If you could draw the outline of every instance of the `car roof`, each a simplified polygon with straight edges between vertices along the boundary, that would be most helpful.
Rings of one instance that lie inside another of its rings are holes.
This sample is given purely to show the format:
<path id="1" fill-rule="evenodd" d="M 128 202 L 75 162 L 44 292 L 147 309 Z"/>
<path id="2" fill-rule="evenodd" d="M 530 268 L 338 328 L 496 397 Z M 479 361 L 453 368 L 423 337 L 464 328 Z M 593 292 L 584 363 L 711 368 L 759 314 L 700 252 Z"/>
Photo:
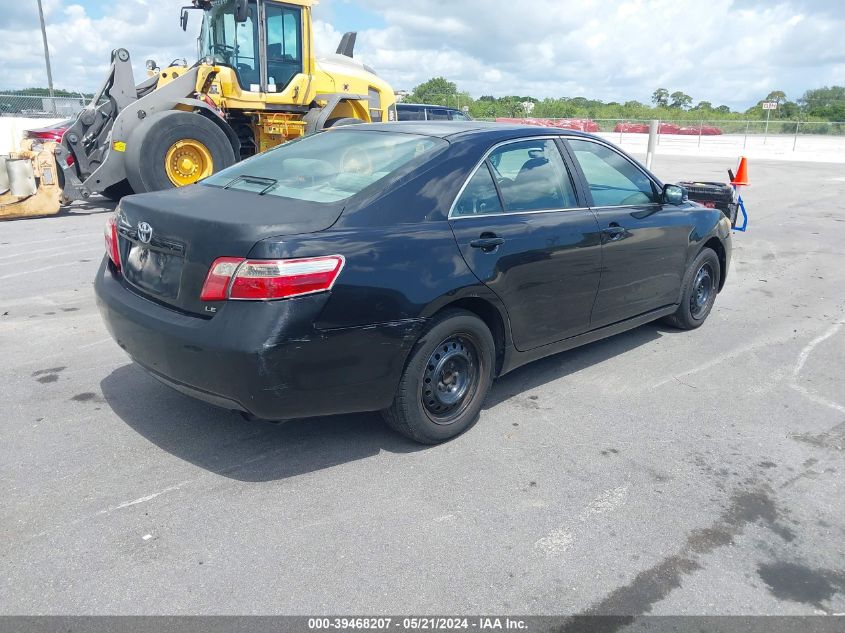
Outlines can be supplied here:
<path id="1" fill-rule="evenodd" d="M 363 124 L 342 128 L 378 131 L 387 131 L 444 138 L 455 137 L 459 135 L 463 138 L 469 137 L 496 136 L 506 137 L 564 135 L 581 136 L 591 138 L 590 134 L 575 130 L 514 123 L 506 123 L 469 120 L 465 121 L 400 121 L 383 123 Z"/>

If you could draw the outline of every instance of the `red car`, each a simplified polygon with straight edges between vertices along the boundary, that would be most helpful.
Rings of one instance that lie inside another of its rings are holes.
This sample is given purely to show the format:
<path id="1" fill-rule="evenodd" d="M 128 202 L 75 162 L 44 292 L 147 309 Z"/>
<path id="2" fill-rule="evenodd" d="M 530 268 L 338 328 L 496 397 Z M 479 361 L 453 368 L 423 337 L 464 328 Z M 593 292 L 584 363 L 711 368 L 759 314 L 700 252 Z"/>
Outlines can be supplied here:
<path id="1" fill-rule="evenodd" d="M 27 130 L 23 134 L 23 139 L 38 142 L 46 142 L 51 141 L 60 143 L 65 132 L 73 123 L 75 119 L 68 119 L 45 127 Z M 124 196 L 132 193 L 131 189 L 125 180 L 114 185 L 107 187 L 99 193 L 103 196 L 111 200 L 117 201 Z M 58 173 L 59 185 L 63 187 L 64 181 L 64 172 L 59 168 Z M 74 159 L 72 155 L 68 155 L 67 160 L 67 165 L 73 165 Z"/>
<path id="2" fill-rule="evenodd" d="M 45 141 L 61 142 L 64 133 L 69 128 L 73 121 L 69 118 L 49 126 L 24 131 L 23 138 L 25 139 Z"/>

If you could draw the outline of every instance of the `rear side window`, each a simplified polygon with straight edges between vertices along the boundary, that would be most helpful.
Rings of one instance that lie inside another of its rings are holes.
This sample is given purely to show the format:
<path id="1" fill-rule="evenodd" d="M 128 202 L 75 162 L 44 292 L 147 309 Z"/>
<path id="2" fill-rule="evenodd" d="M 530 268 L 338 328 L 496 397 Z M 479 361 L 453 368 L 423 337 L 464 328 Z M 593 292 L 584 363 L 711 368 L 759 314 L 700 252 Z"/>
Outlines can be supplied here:
<path id="1" fill-rule="evenodd" d="M 569 139 L 568 141 L 580 165 L 589 186 L 595 206 L 620 206 L 646 204 L 656 202 L 656 195 L 650 179 L 638 168 L 619 153 L 603 145 L 590 141 Z"/>
<path id="2" fill-rule="evenodd" d="M 490 154 L 488 160 L 491 170 L 498 182 L 506 212 L 573 208 L 578 206 L 573 184 L 561 155 L 554 141 L 549 139 L 539 139 L 510 143 L 499 148 Z"/>
<path id="3" fill-rule="evenodd" d="M 397 106 L 398 120 L 403 121 L 408 121 L 425 120 L 425 113 L 423 109 L 419 108 L 413 108 Z"/>
<path id="4" fill-rule="evenodd" d="M 428 120 L 449 120 L 449 111 L 445 109 L 428 109 Z"/>
<path id="5" fill-rule="evenodd" d="M 351 197 L 371 185 L 387 177 L 412 160 L 448 144 L 445 140 L 433 137 L 389 132 L 338 130 L 324 132 L 285 143 L 221 171 L 203 180 L 201 184 L 255 192 L 261 195 L 269 195 L 318 202 L 335 202 Z"/>
<path id="6" fill-rule="evenodd" d="M 463 216 L 482 215 L 494 213 L 499 213 L 503 211 L 494 182 L 487 164 L 483 163 L 469 181 L 454 207 L 453 216 Z"/>

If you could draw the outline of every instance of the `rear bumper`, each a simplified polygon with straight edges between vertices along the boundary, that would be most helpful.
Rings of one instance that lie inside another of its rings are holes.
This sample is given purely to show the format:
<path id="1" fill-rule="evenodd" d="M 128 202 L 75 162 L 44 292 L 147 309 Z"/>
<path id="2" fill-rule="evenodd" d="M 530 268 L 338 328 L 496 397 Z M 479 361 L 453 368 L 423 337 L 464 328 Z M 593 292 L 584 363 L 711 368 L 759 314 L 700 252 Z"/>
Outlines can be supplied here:
<path id="1" fill-rule="evenodd" d="M 176 312 L 128 290 L 103 262 L 94 281 L 98 307 L 110 333 L 131 358 L 162 382 L 186 394 L 224 408 L 242 411 L 261 419 L 276 420 L 384 409 L 392 402 L 407 355 L 422 329 L 423 320 L 407 320 L 384 324 L 319 331 L 313 326 L 326 302 L 327 295 L 313 295 L 290 300 L 265 302 L 225 302 L 213 318 L 205 319 Z"/>

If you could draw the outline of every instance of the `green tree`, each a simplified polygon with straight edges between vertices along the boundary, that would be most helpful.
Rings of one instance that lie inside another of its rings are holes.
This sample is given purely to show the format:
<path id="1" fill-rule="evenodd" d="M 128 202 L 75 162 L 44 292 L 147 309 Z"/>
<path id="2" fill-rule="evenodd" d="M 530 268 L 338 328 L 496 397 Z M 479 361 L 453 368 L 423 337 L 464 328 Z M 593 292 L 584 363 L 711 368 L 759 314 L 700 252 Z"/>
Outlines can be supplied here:
<path id="1" fill-rule="evenodd" d="M 686 94 L 681 91 L 674 91 L 670 96 L 671 102 L 669 105 L 670 108 L 677 109 L 686 109 L 692 102 L 692 97 Z"/>
<path id="2" fill-rule="evenodd" d="M 514 118 L 515 117 L 520 117 L 525 116 L 525 110 L 522 104 L 524 100 L 523 98 L 516 96 L 509 96 L 507 97 L 503 97 L 499 102 L 505 116 Z"/>
<path id="3" fill-rule="evenodd" d="M 658 107 L 667 107 L 669 103 L 669 93 L 667 89 L 663 88 L 658 88 L 653 94 L 651 99 L 654 104 Z"/>
<path id="4" fill-rule="evenodd" d="M 1 91 L 7 94 L 25 96 L 38 96 L 45 97 L 49 96 L 49 88 L 26 88 L 17 90 Z M 54 89 L 54 97 L 70 97 L 79 98 L 81 95 L 90 99 L 94 95 L 91 93 L 86 93 L 74 92 L 61 89 Z"/>
<path id="5" fill-rule="evenodd" d="M 424 82 L 413 89 L 412 93 L 408 96 L 407 101 L 411 103 L 428 103 L 442 105 L 455 105 L 458 93 L 456 84 L 447 80 L 443 77 L 435 77 Z"/>
<path id="6" fill-rule="evenodd" d="M 766 97 L 764 101 L 774 101 L 779 104 L 786 102 L 786 96 L 785 92 L 778 90 L 771 91 Z"/>
<path id="7" fill-rule="evenodd" d="M 794 120 L 799 117 L 800 111 L 798 104 L 792 101 L 785 101 L 784 103 L 780 104 L 777 110 L 779 118 Z"/>
<path id="8" fill-rule="evenodd" d="M 831 121 L 845 121 L 845 86 L 831 86 L 806 91 L 799 103 L 804 111 L 811 117 L 817 117 L 824 120 Z"/>

